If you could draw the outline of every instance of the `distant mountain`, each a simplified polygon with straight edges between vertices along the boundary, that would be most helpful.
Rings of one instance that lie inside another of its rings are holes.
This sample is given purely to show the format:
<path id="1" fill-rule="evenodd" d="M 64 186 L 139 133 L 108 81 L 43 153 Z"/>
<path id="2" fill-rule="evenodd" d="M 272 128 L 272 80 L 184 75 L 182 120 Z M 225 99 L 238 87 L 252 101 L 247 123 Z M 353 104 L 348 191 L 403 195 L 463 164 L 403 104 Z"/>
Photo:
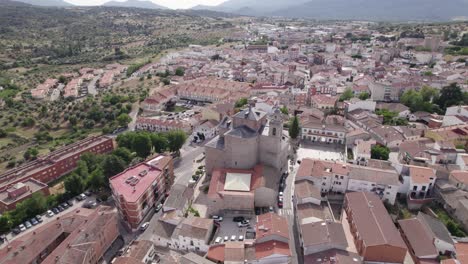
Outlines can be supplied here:
<path id="1" fill-rule="evenodd" d="M 419 20 L 427 21 L 446 21 L 451 20 L 456 17 L 466 16 L 468 8 L 468 0 L 401 0 L 297 0 L 293 1 L 287 0 L 254 1 L 250 0 L 229 0 L 217 6 L 197 6 L 192 9 L 202 9 L 232 13 L 244 15 L 267 16 L 299 17 L 319 19 L 357 19 L 368 20 L 409 21 Z"/>
<path id="2" fill-rule="evenodd" d="M 68 7 L 75 6 L 63 0 L 17 0 L 15 1 L 26 3 L 31 5 L 40 6 L 61 7 Z"/>
<path id="3" fill-rule="evenodd" d="M 468 2 L 464 0 L 447 0 L 443 1 L 439 0 L 393 0 L 389 1 L 381 0 L 311 0 L 305 3 L 274 11 L 270 15 L 292 17 L 304 17 L 320 19 L 354 19 L 377 20 L 402 21 L 412 21 L 416 20 L 431 21 L 445 21 L 450 20 L 457 16 L 466 16 L 468 8 Z"/>
<path id="4" fill-rule="evenodd" d="M 150 9 L 167 9 L 169 8 L 154 3 L 148 0 L 128 0 L 123 2 L 114 1 L 110 1 L 103 4 L 102 6 L 125 7 L 141 8 Z"/>
<path id="5" fill-rule="evenodd" d="M 0 0 L 0 5 L 3 6 L 32 6 L 29 4 L 17 1 L 9 0 Z"/>

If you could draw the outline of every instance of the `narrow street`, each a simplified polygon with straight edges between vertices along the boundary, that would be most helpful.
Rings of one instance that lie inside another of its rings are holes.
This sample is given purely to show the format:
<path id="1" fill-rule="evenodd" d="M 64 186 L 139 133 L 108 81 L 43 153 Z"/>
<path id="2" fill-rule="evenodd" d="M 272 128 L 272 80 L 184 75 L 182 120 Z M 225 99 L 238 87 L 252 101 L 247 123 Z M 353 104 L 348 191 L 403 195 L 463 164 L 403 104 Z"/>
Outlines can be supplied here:
<path id="1" fill-rule="evenodd" d="M 194 160 L 204 152 L 204 146 L 191 146 L 187 142 L 181 150 L 181 157 L 174 162 L 175 183 L 178 184 L 188 185 L 188 182 L 191 178 L 193 174 L 193 166 Z"/>

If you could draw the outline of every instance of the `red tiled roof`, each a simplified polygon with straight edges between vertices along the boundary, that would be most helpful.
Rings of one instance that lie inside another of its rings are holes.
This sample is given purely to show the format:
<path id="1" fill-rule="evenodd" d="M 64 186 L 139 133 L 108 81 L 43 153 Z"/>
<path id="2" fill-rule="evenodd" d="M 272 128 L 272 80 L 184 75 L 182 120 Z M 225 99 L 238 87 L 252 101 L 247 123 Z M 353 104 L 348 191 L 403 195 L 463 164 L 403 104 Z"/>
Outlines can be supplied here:
<path id="1" fill-rule="evenodd" d="M 275 235 L 289 239 L 288 223 L 287 219 L 274 213 L 267 213 L 257 216 L 256 234 L 256 239 L 267 237 L 271 235 Z"/>
<path id="2" fill-rule="evenodd" d="M 433 243 L 432 236 L 427 232 L 422 223 L 416 218 L 411 219 L 398 220 L 398 222 L 401 228 L 408 241 L 410 246 L 413 250 L 416 257 L 421 257 L 433 255 L 437 256 L 438 252 Z"/>
<path id="3" fill-rule="evenodd" d="M 434 172 L 431 168 L 415 166 L 409 166 L 409 170 L 410 176 L 413 182 L 420 184 L 429 184 L 431 180 L 430 181 L 430 177 L 435 178 L 435 176 Z"/>
<path id="4" fill-rule="evenodd" d="M 310 159 L 306 158 L 301 161 L 301 164 L 298 170 L 296 177 L 305 177 L 310 176 L 315 177 L 330 176 L 335 174 L 346 175 L 349 173 L 349 168 L 343 163 L 339 163 L 320 160 Z"/>
<path id="5" fill-rule="evenodd" d="M 468 264 L 468 243 L 458 242 L 460 243 L 456 243 L 455 246 L 456 251 L 457 259 L 461 264 Z"/>
<path id="6" fill-rule="evenodd" d="M 210 247 L 207 253 L 207 258 L 213 261 L 220 262 L 224 262 L 225 256 L 225 245 L 223 244 L 219 245 L 214 245 Z"/>
<path id="7" fill-rule="evenodd" d="M 277 241 L 266 241 L 268 242 L 259 243 L 255 244 L 255 255 L 257 260 L 274 255 L 278 255 L 291 256 L 291 252 L 288 244 L 283 242 Z"/>

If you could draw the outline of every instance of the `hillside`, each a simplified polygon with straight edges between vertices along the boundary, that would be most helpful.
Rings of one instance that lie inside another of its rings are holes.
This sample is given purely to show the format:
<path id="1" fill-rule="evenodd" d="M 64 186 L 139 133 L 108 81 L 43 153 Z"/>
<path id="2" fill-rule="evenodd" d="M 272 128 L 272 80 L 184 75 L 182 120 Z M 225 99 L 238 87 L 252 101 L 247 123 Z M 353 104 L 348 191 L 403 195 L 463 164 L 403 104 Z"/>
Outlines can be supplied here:
<path id="1" fill-rule="evenodd" d="M 167 9 L 169 8 L 154 3 L 148 0 L 128 0 L 123 2 L 114 1 L 110 1 L 103 4 L 102 6 L 125 7 L 139 8 L 154 9 Z"/>
<path id="2" fill-rule="evenodd" d="M 292 2 L 287 0 L 257 1 L 243 0 L 229 0 L 215 7 L 206 6 L 197 6 L 192 9 L 204 9 L 225 12 L 229 12 L 244 15 L 267 16 L 278 16 L 300 18 L 298 17 L 317 19 L 356 19 L 382 21 L 449 21 L 456 17 L 466 16 L 468 8 L 468 0 L 448 0 L 444 1 L 436 0 L 394 0 L 390 1 L 380 0 L 300 0 Z"/>

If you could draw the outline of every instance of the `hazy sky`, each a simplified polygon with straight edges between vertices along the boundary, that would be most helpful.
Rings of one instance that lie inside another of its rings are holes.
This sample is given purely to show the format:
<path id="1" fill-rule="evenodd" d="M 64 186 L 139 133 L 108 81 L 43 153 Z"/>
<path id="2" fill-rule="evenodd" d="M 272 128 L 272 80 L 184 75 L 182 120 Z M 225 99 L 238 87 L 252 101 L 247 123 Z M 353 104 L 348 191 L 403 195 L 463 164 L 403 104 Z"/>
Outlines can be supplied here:
<path id="1" fill-rule="evenodd" d="M 208 5 L 217 5 L 227 0 L 151 0 L 152 2 L 171 8 L 175 9 L 179 8 L 181 9 L 185 8 L 189 8 L 199 4 Z M 99 5 L 109 1 L 111 0 L 64 0 L 66 1 L 76 5 Z M 122 0 L 116 0 L 119 1 L 124 1 Z"/>

